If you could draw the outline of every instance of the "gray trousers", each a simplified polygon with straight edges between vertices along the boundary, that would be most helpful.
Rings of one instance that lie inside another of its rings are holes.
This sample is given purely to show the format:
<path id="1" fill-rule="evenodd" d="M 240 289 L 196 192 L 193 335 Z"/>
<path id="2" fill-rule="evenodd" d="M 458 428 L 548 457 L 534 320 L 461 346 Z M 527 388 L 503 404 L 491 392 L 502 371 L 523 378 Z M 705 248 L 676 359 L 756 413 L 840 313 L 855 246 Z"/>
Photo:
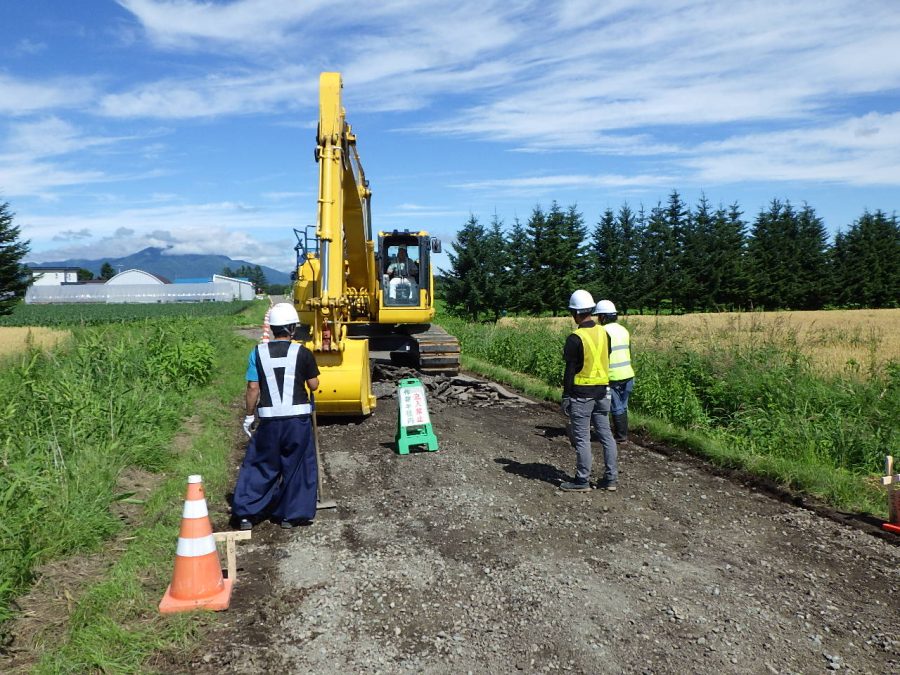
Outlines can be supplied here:
<path id="1" fill-rule="evenodd" d="M 608 415 L 611 404 L 610 398 L 570 398 L 568 431 L 571 443 L 576 452 L 576 482 L 589 481 L 592 466 L 591 429 L 592 425 L 603 450 L 605 468 L 604 480 L 614 482 L 618 480 L 617 457 L 617 447 L 611 431 Z"/>

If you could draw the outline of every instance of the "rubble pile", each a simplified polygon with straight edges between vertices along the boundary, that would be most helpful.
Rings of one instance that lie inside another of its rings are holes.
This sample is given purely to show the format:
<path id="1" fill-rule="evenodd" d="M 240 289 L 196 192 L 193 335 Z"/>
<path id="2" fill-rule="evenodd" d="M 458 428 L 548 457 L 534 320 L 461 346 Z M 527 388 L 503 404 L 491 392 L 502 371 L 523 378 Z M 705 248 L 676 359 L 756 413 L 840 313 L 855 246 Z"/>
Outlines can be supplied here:
<path id="1" fill-rule="evenodd" d="M 397 382 L 403 379 L 414 378 L 420 380 L 426 388 L 429 400 L 442 402 L 450 404 L 477 407 L 497 406 L 516 407 L 533 404 L 534 402 L 515 393 L 496 383 L 465 375 L 429 375 L 408 367 L 380 364 L 375 364 L 372 375 L 373 381 L 373 391 L 378 399 L 395 398 Z"/>

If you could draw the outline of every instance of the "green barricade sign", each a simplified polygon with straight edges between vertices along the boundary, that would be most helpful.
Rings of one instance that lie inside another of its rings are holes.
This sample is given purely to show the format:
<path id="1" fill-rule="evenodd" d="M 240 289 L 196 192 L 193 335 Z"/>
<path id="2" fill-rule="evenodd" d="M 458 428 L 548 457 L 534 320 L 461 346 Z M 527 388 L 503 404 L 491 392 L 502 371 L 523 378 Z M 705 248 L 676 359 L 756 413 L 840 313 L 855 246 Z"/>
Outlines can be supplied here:
<path id="1" fill-rule="evenodd" d="M 409 454 L 410 447 L 424 445 L 428 451 L 438 451 L 438 441 L 433 431 L 427 407 L 425 387 L 419 379 L 411 378 L 398 381 L 398 401 L 399 405 L 398 424 L 396 438 L 397 452 L 402 455 Z"/>

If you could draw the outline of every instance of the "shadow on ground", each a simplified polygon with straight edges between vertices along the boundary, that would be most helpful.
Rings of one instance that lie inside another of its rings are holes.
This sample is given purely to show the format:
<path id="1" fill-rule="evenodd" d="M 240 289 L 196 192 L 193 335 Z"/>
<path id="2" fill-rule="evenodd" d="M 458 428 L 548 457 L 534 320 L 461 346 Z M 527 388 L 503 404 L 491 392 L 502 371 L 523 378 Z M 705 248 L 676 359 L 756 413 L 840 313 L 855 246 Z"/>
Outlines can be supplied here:
<path id="1" fill-rule="evenodd" d="M 523 463 L 507 458 L 501 458 L 494 459 L 496 463 L 504 465 L 503 470 L 508 473 L 518 475 L 531 480 L 538 480 L 549 483 L 553 485 L 558 485 L 562 482 L 569 479 L 568 475 L 560 470 L 556 467 L 545 463 Z"/>

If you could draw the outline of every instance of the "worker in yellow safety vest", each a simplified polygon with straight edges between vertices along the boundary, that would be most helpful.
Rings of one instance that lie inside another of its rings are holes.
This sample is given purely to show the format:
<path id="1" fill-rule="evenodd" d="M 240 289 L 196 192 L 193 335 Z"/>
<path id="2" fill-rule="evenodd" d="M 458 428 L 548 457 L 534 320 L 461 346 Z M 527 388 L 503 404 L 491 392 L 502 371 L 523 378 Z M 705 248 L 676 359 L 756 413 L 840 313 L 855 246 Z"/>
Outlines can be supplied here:
<path id="1" fill-rule="evenodd" d="M 602 300 L 597 303 L 594 313 L 610 338 L 609 386 L 611 393 L 611 414 L 615 441 L 620 442 L 627 442 L 628 428 L 628 400 L 633 388 L 635 374 L 632 366 L 630 334 L 628 330 L 617 322 L 617 311 L 615 306 L 610 300 Z"/>
<path id="2" fill-rule="evenodd" d="M 565 363 L 562 400 L 562 410 L 569 420 L 568 428 L 570 441 L 576 453 L 576 472 L 573 480 L 564 482 L 559 487 L 565 491 L 587 491 L 591 489 L 590 478 L 592 462 L 591 439 L 591 425 L 595 431 L 603 449 L 605 467 L 603 479 L 597 484 L 598 488 L 613 491 L 617 489 L 618 476 L 616 443 L 611 432 L 608 416 L 611 404 L 608 387 L 609 379 L 609 341 L 607 333 L 591 318 L 595 305 L 589 291 L 579 289 L 572 293 L 569 302 L 569 311 L 578 328 L 566 339 L 563 355 Z"/>

